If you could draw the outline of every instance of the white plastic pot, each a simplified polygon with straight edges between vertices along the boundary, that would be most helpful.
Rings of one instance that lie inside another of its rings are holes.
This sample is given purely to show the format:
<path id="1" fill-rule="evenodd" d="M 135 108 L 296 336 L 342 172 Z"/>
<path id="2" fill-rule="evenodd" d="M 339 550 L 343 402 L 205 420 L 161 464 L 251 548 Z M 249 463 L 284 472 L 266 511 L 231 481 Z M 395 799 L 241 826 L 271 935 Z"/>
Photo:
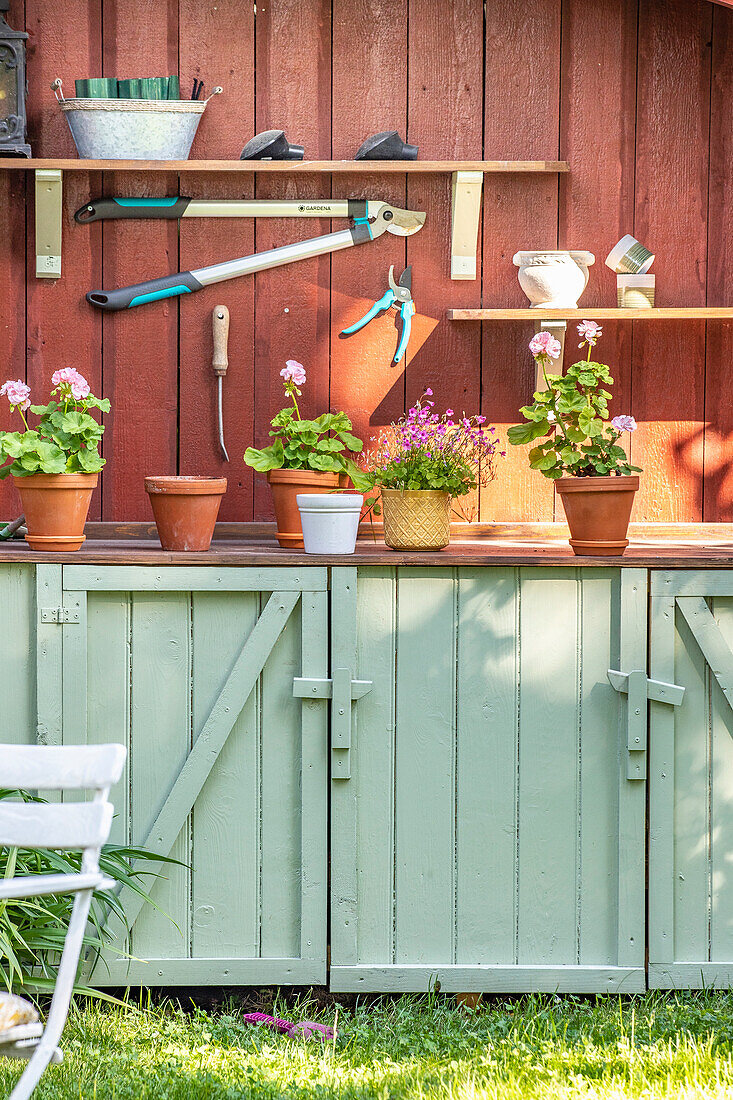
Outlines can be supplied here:
<path id="1" fill-rule="evenodd" d="M 354 553 L 363 499 L 363 495 L 331 493 L 333 494 L 298 494 L 296 498 L 302 525 L 305 553 L 346 555 Z"/>

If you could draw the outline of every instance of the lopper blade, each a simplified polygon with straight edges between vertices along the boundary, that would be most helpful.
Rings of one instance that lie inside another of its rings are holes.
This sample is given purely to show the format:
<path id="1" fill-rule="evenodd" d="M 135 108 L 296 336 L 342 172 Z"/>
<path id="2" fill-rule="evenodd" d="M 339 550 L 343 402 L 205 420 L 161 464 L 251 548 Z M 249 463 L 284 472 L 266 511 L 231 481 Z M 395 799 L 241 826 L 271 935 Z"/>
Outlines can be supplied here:
<path id="1" fill-rule="evenodd" d="M 393 218 L 387 226 L 387 232 L 397 236 L 406 237 L 412 236 L 420 230 L 425 223 L 426 213 L 401 209 L 392 207 L 391 209 L 393 213 Z"/>

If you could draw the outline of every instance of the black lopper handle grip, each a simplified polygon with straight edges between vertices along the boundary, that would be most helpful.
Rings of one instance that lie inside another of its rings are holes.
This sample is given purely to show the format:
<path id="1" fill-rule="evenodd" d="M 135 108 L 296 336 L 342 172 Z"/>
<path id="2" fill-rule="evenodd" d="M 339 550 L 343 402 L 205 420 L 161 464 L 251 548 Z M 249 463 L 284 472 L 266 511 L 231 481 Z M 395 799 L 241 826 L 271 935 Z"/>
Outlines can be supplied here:
<path id="1" fill-rule="evenodd" d="M 191 201 L 189 197 L 153 198 L 125 198 L 103 197 L 90 201 L 75 212 L 74 219 L 79 224 L 88 224 L 96 221 L 116 219 L 163 219 L 176 220 L 181 217 Z"/>
<path id="2" fill-rule="evenodd" d="M 181 272 L 125 287 L 109 290 L 92 291 L 86 295 L 87 301 L 92 305 L 103 310 L 116 311 L 151 302 L 194 292 L 202 288 L 202 284 L 189 272 Z"/>

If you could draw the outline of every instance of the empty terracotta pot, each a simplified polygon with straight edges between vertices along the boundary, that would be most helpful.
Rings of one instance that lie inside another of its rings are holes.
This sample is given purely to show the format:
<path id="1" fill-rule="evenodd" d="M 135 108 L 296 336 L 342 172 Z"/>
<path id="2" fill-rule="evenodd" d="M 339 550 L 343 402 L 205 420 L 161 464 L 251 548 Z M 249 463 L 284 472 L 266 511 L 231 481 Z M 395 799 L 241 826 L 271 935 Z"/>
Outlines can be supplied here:
<path id="1" fill-rule="evenodd" d="M 560 478 L 554 483 L 562 501 L 571 535 L 569 541 L 575 555 L 608 556 L 621 556 L 628 545 L 627 532 L 635 494 L 639 487 L 639 477 L 635 475 L 621 476 L 570 478 Z"/>
<path id="2" fill-rule="evenodd" d="M 92 493 L 98 482 L 98 473 L 72 473 L 50 474 L 39 473 L 24 477 L 12 477 L 18 491 L 28 530 L 25 539 L 33 550 L 57 552 L 78 550 L 85 540 L 84 529 L 90 505 Z"/>
<path id="3" fill-rule="evenodd" d="M 226 491 L 228 479 L 190 476 L 145 477 L 145 488 L 150 500 L 162 549 L 174 551 L 205 551 L 209 549 L 222 497 Z"/>
<path id="4" fill-rule="evenodd" d="M 303 549 L 304 545 L 300 515 L 296 499 L 299 494 L 320 494 L 343 487 L 347 480 L 337 473 L 305 470 L 277 469 L 268 472 L 268 480 L 272 492 L 277 528 L 277 537 L 279 545 L 284 548 L 295 549 Z"/>

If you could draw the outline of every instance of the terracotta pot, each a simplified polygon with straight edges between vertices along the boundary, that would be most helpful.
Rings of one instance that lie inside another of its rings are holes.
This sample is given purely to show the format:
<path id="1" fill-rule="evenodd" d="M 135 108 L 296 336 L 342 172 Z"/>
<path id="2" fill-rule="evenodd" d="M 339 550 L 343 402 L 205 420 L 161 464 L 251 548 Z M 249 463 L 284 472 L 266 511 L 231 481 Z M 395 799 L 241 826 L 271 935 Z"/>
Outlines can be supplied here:
<path id="1" fill-rule="evenodd" d="M 209 549 L 222 497 L 226 491 L 228 479 L 188 476 L 145 477 L 145 488 L 150 500 L 161 544 L 164 550 L 179 551 L 205 551 Z"/>
<path id="2" fill-rule="evenodd" d="M 349 481 L 338 473 L 304 470 L 279 469 L 269 471 L 267 477 L 271 488 L 277 526 L 277 540 L 281 547 L 291 549 L 303 549 L 304 545 L 300 515 L 296 499 L 298 495 L 326 493 L 330 490 L 335 490 L 346 485 Z"/>
<path id="3" fill-rule="evenodd" d="M 393 549 L 422 551 L 442 549 L 450 543 L 450 528 L 451 498 L 449 493 L 435 490 L 402 490 L 381 488 L 381 494 L 384 522 L 384 537 L 386 545 Z"/>
<path id="4" fill-rule="evenodd" d="M 78 550 L 85 540 L 84 529 L 89 509 L 92 493 L 98 482 L 98 473 L 72 473 L 50 474 L 39 473 L 24 477 L 12 477 L 19 494 L 28 532 L 25 539 L 33 550 L 57 552 Z"/>
<path id="5" fill-rule="evenodd" d="M 569 542 L 576 555 L 609 556 L 621 556 L 628 545 L 627 532 L 635 494 L 639 487 L 639 477 L 635 475 L 559 479 L 554 483 L 562 501 L 571 535 Z"/>

